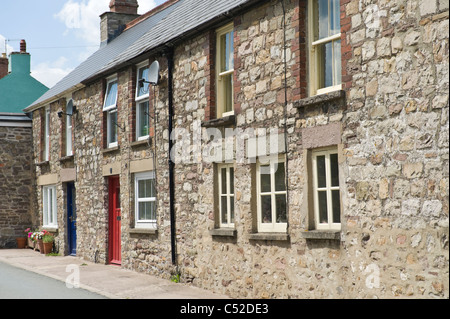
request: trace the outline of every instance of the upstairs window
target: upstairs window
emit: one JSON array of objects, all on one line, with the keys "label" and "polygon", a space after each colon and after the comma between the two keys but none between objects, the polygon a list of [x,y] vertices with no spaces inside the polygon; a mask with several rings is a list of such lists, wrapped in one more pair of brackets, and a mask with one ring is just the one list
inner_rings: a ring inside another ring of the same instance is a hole
[{"label": "upstairs window", "polygon": [[136,101],[142,98],[148,98],[149,96],[149,84],[144,82],[142,86],[140,88],[139,84],[139,80],[143,79],[147,82],[148,82],[149,69],[147,63],[144,64],[146,65],[142,65],[138,66],[137,79]]},{"label": "upstairs window", "polygon": [[108,81],[104,104],[103,111],[108,111],[117,107],[118,86],[117,78],[112,80]]},{"label": "upstairs window", "polygon": [[142,86],[139,85],[139,81],[143,79],[148,82],[148,78],[149,72],[148,64],[138,66],[136,92],[136,140],[143,140],[148,139],[149,135],[150,126],[149,115],[149,83],[144,82]]},{"label": "upstairs window", "polygon": [[103,111],[107,113],[107,144],[108,148],[116,147],[118,145],[118,141],[117,120],[118,118],[117,109],[118,83],[116,78],[108,80],[106,93],[104,103]]},{"label": "upstairs window", "polygon": [[71,156],[73,155],[72,134],[73,131],[72,126],[72,116],[69,114],[73,114],[73,101],[72,99],[67,103],[66,110],[66,114],[67,112],[66,119],[66,133],[65,131],[66,139],[66,156]]},{"label": "upstairs window", "polygon": [[234,114],[233,99],[233,95],[234,61],[234,38],[233,23],[217,30],[217,40],[216,75],[217,101],[217,118],[228,116]]},{"label": "upstairs window", "polygon": [[43,153],[44,157],[44,161],[49,161],[50,159],[50,107],[49,107],[45,109],[45,119],[44,117],[45,122],[45,126],[44,145],[44,151]]},{"label": "upstairs window", "polygon": [[340,21],[340,0],[309,0],[309,19],[310,23],[309,27],[311,56],[310,79],[311,95],[321,94],[341,89],[341,44]]}]

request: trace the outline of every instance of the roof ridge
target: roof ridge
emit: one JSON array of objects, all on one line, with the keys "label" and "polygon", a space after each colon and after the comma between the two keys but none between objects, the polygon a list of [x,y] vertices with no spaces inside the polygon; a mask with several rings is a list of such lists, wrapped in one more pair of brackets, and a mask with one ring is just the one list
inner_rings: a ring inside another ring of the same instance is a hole
[{"label": "roof ridge", "polygon": [[159,12],[163,11],[164,10],[168,7],[181,0],[169,0],[147,12],[126,24],[125,30],[124,31],[129,29],[135,26],[143,21]]}]

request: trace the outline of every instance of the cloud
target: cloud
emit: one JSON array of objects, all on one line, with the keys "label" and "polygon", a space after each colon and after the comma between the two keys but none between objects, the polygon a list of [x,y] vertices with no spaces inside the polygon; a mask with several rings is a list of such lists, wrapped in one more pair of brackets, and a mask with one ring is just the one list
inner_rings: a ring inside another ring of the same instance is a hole
[{"label": "cloud", "polygon": [[[54,15],[57,19],[64,23],[66,27],[65,34],[72,32],[77,37],[85,41],[87,45],[99,44],[100,40],[100,20],[99,16],[103,13],[109,11],[109,4],[110,0],[69,0],[64,5],[60,12]],[[139,3],[139,8],[138,13],[142,14],[150,10],[156,6],[155,0],[141,0]]]},{"label": "cloud", "polygon": [[[80,51],[78,58],[80,63],[85,60],[99,48],[96,46],[100,44],[100,15],[105,12],[109,11],[109,6],[110,0],[69,0],[64,3],[62,8],[54,17],[65,25],[63,32],[65,36],[74,36],[82,41],[82,45],[86,45],[86,49]],[[51,88],[64,77],[74,69],[73,62],[64,57],[61,57],[55,61],[50,62],[46,61],[35,66],[32,70],[32,76],[45,85]],[[138,13],[142,14],[157,6],[155,0],[140,0]],[[77,45],[81,45],[78,40]]]},{"label": "cloud", "polygon": [[44,62],[37,65],[33,68],[31,75],[36,79],[45,85],[50,88],[53,86],[74,69],[66,65],[69,63],[68,59],[64,57],[60,57],[60,58],[53,62]]}]

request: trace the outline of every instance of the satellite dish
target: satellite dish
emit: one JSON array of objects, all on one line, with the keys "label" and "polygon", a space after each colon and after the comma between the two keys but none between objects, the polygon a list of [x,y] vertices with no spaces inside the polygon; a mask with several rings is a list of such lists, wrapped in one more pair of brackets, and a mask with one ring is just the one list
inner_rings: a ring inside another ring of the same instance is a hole
[{"label": "satellite dish", "polygon": [[158,61],[154,61],[149,68],[149,73],[148,78],[149,82],[153,85],[157,85],[159,81],[159,78],[160,66]]}]

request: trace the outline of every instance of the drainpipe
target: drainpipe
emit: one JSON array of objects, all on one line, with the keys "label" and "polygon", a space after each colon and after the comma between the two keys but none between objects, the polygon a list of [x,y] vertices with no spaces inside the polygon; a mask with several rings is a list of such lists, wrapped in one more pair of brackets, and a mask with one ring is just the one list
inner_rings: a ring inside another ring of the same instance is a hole
[{"label": "drainpipe", "polygon": [[175,198],[175,190],[174,171],[175,165],[170,155],[173,146],[173,142],[171,138],[171,134],[173,129],[173,120],[174,116],[173,101],[173,68],[174,64],[173,57],[173,48],[166,48],[165,55],[167,59],[168,65],[168,107],[169,107],[168,111],[169,121],[168,125],[169,135],[169,149],[168,153],[169,175],[170,208],[171,239],[171,246],[172,264],[177,266],[176,233]]}]

